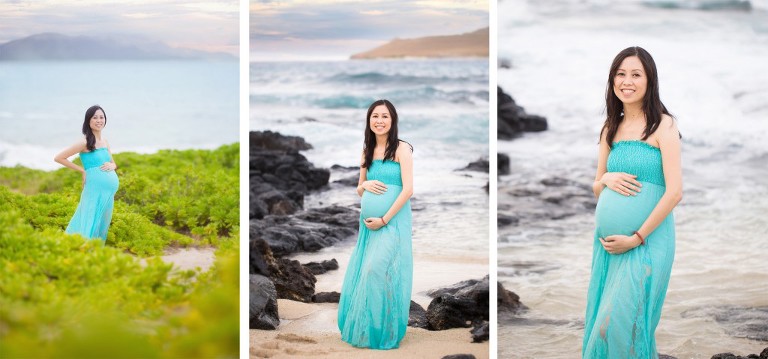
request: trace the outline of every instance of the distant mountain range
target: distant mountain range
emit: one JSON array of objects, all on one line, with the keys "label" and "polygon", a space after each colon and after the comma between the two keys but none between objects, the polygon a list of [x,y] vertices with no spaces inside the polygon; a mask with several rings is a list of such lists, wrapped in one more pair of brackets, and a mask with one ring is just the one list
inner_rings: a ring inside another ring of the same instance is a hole
[{"label": "distant mountain range", "polygon": [[489,57],[489,28],[486,27],[473,32],[456,35],[423,37],[412,39],[395,39],[383,45],[364,52],[352,55],[351,59],[397,58],[412,57]]},{"label": "distant mountain range", "polygon": [[29,60],[156,60],[175,59],[196,60],[200,59],[215,60],[236,60],[235,56],[227,53],[203,51],[179,48],[173,48],[161,42],[156,41],[122,38],[107,38],[83,36],[72,36],[55,33],[42,33],[0,44],[0,61]]}]

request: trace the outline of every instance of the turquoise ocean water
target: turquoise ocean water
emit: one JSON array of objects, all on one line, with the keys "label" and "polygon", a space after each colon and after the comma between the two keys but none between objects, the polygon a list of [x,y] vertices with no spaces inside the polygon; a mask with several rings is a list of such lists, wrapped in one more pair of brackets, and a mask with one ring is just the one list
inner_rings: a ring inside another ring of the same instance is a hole
[{"label": "turquoise ocean water", "polygon": [[210,62],[206,61],[64,61],[60,62],[0,62],[0,166],[22,165],[30,168],[53,169],[60,167],[52,159],[55,154],[78,139],[86,108],[98,103],[107,111],[108,122],[103,134],[109,141],[113,152],[133,151],[146,153],[162,149],[210,148],[239,141],[239,70],[237,61]]}]

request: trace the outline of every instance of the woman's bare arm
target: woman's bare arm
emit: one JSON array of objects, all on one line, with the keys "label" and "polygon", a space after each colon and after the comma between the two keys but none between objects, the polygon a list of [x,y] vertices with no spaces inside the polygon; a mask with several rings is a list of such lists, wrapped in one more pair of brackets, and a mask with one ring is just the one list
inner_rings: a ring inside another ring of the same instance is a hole
[{"label": "woman's bare arm", "polygon": [[653,232],[672,211],[677,204],[682,200],[682,179],[681,156],[681,143],[678,130],[676,125],[671,117],[664,115],[658,130],[658,144],[661,151],[665,185],[666,188],[664,193],[652,212],[642,225],[637,231],[645,238]]},{"label": "woman's bare arm", "polygon": [[117,166],[115,162],[108,142],[105,140],[107,150],[110,156],[110,161],[103,163],[99,168],[103,171],[112,171],[116,170]]},{"label": "woman's bare arm", "polygon": [[81,140],[63,150],[54,157],[54,161],[66,167],[82,173],[84,173],[85,169],[75,164],[68,159],[78,153],[82,152],[86,150],[86,141],[84,137]]},{"label": "woman's bare arm", "polygon": [[357,189],[357,194],[362,197],[363,193],[364,193],[363,182],[367,181],[367,168],[363,167],[365,159],[365,154],[363,151],[363,153],[360,164],[360,171],[358,184]]},{"label": "woman's bare arm", "polygon": [[608,156],[610,152],[610,148],[607,142],[606,137],[607,131],[603,129],[601,136],[599,144],[599,149],[597,170],[596,174],[595,179],[592,186],[593,192],[596,198],[598,197],[605,186],[601,181],[602,176],[607,172],[607,162]]},{"label": "woman's bare arm", "polygon": [[382,218],[387,223],[395,216],[410,198],[413,193],[413,162],[411,150],[409,146],[403,146],[399,146],[396,154],[398,158],[397,159],[400,164],[401,172],[401,179],[403,186],[402,190],[390,208]]}]

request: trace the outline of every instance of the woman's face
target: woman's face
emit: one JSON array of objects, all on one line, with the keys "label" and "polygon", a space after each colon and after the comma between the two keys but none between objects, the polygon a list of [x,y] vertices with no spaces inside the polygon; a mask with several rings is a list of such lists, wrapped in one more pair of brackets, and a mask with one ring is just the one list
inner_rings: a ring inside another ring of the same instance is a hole
[{"label": "woman's face", "polygon": [[372,131],[375,135],[385,135],[390,131],[392,122],[388,108],[383,104],[375,107],[373,110],[369,119],[369,126]]},{"label": "woman's face", "polygon": [[90,124],[89,122],[90,128],[94,131],[101,131],[104,127],[106,123],[106,120],[103,111],[99,108],[94,114],[90,120]]},{"label": "woman's face", "polygon": [[631,56],[624,59],[620,65],[614,77],[614,84],[613,89],[616,96],[625,104],[641,103],[646,93],[647,87],[647,78],[644,67],[637,56]]}]

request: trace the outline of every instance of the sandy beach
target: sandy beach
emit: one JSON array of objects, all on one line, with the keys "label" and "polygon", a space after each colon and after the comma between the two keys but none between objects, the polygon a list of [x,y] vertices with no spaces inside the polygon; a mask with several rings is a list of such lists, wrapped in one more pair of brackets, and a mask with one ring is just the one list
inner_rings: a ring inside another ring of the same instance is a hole
[{"label": "sandy beach", "polygon": [[173,263],[175,268],[182,270],[193,270],[197,268],[204,272],[208,270],[215,263],[215,254],[216,248],[208,247],[198,248],[190,247],[188,248],[166,249],[166,252],[161,258],[164,262]]},{"label": "sandy beach", "polygon": [[250,330],[250,358],[285,358],[308,357],[337,358],[440,358],[446,355],[457,354],[472,354],[479,359],[489,357],[489,343],[472,343],[468,327],[441,331],[430,331],[423,329],[408,327],[406,335],[398,349],[385,351],[355,348],[341,340],[336,319],[338,305],[334,303],[315,303],[311,304],[287,300],[279,299],[278,304],[281,322],[280,327],[276,330]]}]

